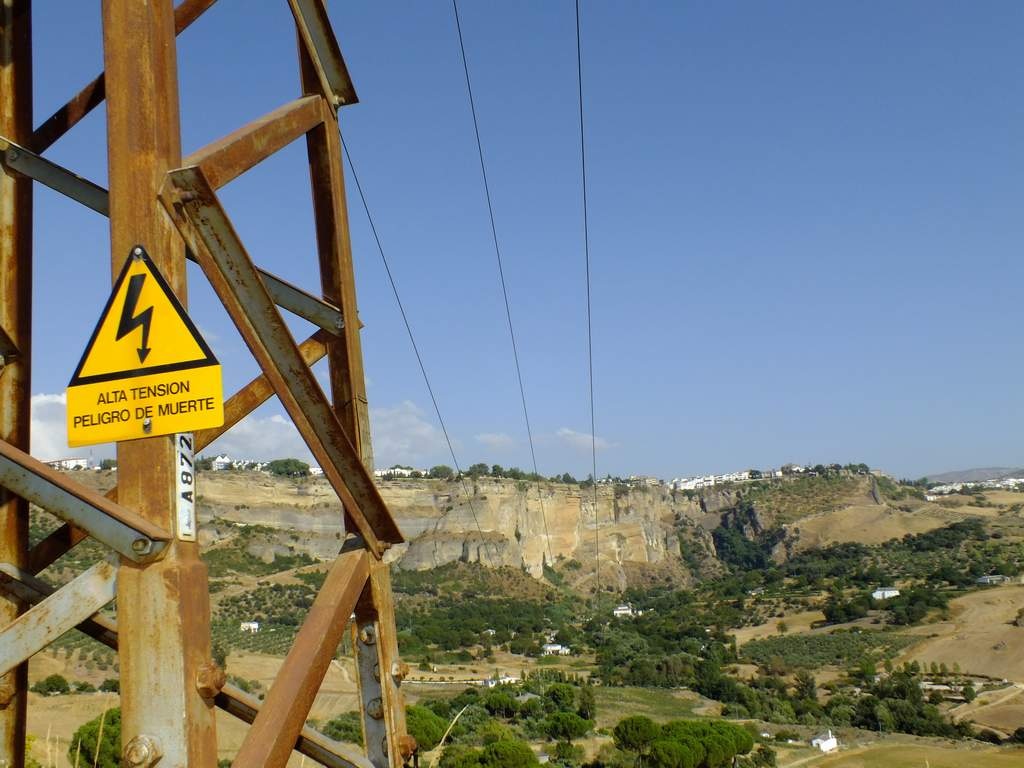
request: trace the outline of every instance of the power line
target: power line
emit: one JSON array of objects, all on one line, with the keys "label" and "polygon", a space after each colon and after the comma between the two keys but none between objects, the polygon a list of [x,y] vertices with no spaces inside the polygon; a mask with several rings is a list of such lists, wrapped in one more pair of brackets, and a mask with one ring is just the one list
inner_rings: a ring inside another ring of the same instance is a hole
[{"label": "power line", "polygon": [[[361,201],[406,330],[439,423],[446,441],[456,472],[468,501],[475,525],[481,538],[482,544],[486,543],[473,500],[455,453],[454,448],[443,418],[420,352],[388,261],[385,254],[379,235],[347,144],[342,134],[341,141],[344,153]],[[492,556],[491,563],[495,567],[495,561]],[[498,549],[494,544],[495,553]]]},{"label": "power line", "polygon": [[546,516],[531,426],[529,418],[524,384],[519,360],[517,342],[512,319],[508,292],[497,233],[492,199],[488,179],[475,103],[461,25],[457,0],[452,1],[475,136],[491,230],[514,360],[533,468],[543,522],[549,562],[554,565]]},{"label": "power line", "polygon": [[586,302],[588,357],[588,374],[591,436],[592,472],[595,533],[595,602],[600,589],[600,536],[598,516],[598,500],[596,458],[595,402],[594,393],[591,282],[591,272],[589,239],[585,137],[584,105],[580,16],[580,0],[575,1],[576,41],[581,165],[586,285]]}]

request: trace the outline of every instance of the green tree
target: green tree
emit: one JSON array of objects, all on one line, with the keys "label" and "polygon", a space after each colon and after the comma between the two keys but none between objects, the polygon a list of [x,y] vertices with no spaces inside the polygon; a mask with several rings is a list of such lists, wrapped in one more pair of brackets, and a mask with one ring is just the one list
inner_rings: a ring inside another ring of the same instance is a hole
[{"label": "green tree", "polygon": [[[69,746],[68,756],[71,763],[75,764],[77,754],[80,748],[79,764],[101,768],[121,768],[121,713],[120,708],[113,708],[79,727],[72,737]],[[102,720],[102,734],[100,728]]]},{"label": "green tree", "polygon": [[101,460],[101,461],[99,466],[101,470],[109,470],[116,469],[117,465],[116,459],[110,458],[105,458]]},{"label": "green tree", "polygon": [[521,741],[515,740],[502,740],[490,744],[485,747],[481,756],[479,765],[483,768],[534,768],[540,764],[529,745]]},{"label": "green tree", "polygon": [[361,720],[359,712],[352,711],[344,713],[330,720],[323,726],[322,731],[328,738],[363,746],[363,737]]},{"label": "green tree", "polygon": [[119,679],[115,678],[108,678],[103,681],[99,687],[100,692],[107,692],[120,693],[120,688]]},{"label": "green tree", "polygon": [[968,684],[963,687],[962,691],[965,701],[969,703],[973,701],[976,697],[977,693],[975,689],[972,685]]},{"label": "green tree", "polygon": [[267,471],[274,475],[281,476],[303,476],[309,473],[309,464],[294,458],[289,458],[285,459],[277,459],[269,462],[266,466]]},{"label": "green tree", "polygon": [[425,706],[416,705],[406,707],[406,724],[408,733],[416,739],[421,751],[428,751],[433,749],[440,741],[447,726],[447,722]]},{"label": "green tree", "polygon": [[695,755],[687,746],[680,742],[668,740],[657,740],[651,745],[650,754],[646,764],[652,768],[696,768],[697,762]]},{"label": "green tree", "polygon": [[554,713],[547,718],[544,724],[544,730],[550,739],[561,741],[571,741],[585,735],[593,726],[593,722],[582,718],[571,712],[558,711]]},{"label": "green tree", "polygon": [[621,750],[635,753],[639,758],[648,752],[653,742],[658,738],[661,729],[656,723],[646,716],[636,715],[624,719],[617,724],[613,731],[614,745]]},{"label": "green tree", "polygon": [[429,470],[428,477],[435,479],[451,480],[454,476],[454,470],[450,467],[446,465],[436,465]]},{"label": "green tree", "polygon": [[468,468],[467,473],[468,477],[474,478],[487,475],[489,472],[487,463],[475,463]]},{"label": "green tree", "polygon": [[593,720],[596,714],[596,700],[592,685],[585,685],[580,687],[577,693],[577,714],[582,718],[586,720]]},{"label": "green tree", "polygon": [[45,696],[65,694],[70,693],[70,686],[67,680],[62,675],[56,674],[52,674],[42,680],[38,681],[31,686],[30,690]]}]

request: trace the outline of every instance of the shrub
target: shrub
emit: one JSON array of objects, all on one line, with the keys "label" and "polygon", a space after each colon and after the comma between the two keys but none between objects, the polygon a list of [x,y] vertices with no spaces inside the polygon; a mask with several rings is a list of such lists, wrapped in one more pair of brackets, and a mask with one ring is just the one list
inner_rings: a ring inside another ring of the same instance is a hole
[{"label": "shrub", "polygon": [[70,687],[68,681],[61,675],[57,674],[53,674],[39,681],[31,686],[30,690],[45,696],[65,694],[70,693]]},{"label": "shrub", "polygon": [[84,724],[74,733],[69,744],[68,756],[71,763],[75,764],[77,754],[80,748],[79,764],[104,768],[121,768],[121,708],[113,708]]}]

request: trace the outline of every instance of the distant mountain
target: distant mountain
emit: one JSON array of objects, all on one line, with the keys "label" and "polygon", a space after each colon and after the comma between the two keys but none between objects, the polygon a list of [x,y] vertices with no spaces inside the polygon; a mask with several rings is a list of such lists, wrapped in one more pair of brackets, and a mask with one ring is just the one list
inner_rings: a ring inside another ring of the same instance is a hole
[{"label": "distant mountain", "polygon": [[996,467],[952,471],[943,473],[926,475],[929,481],[943,483],[974,482],[981,482],[1001,479],[1007,477],[1019,477],[1024,475],[1024,469],[1018,468]]}]

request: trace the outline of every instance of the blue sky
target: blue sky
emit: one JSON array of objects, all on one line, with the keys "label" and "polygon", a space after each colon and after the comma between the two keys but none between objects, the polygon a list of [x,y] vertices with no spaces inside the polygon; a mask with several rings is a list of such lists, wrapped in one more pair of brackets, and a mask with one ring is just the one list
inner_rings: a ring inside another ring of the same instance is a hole
[{"label": "blue sky", "polygon": [[[1023,6],[1014,2],[704,3],[585,1],[583,5],[599,473],[679,475],[806,461],[864,461],[906,476],[969,466],[1023,465],[1020,334],[1024,191]],[[341,113],[345,132],[462,465],[482,461],[528,467],[529,458],[450,3],[331,2],[331,14],[362,102]],[[563,0],[497,4],[465,1],[462,19],[541,472],[587,473],[590,461],[573,3]],[[222,0],[178,40],[185,153],[297,96],[294,35],[286,2]],[[37,454],[62,453],[57,396],[62,392],[110,290],[107,221],[46,190],[37,191],[34,391],[39,405]],[[379,463],[450,463],[360,204],[349,190],[370,403]],[[258,263],[300,284],[315,287],[313,236],[303,145],[299,142],[227,187],[221,197]],[[101,69],[99,3],[35,4],[37,123]],[[223,362],[227,392],[257,373],[255,365],[197,270],[190,272],[190,312]],[[100,109],[47,154],[78,172],[105,184],[104,113]],[[273,456],[302,450],[272,403],[217,448]]]}]

